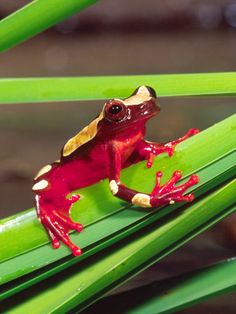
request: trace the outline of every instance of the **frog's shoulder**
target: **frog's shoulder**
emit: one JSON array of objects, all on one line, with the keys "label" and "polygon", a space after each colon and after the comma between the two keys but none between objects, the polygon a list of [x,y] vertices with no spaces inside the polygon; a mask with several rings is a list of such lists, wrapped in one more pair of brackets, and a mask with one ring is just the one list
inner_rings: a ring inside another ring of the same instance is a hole
[{"label": "frog's shoulder", "polygon": [[70,139],[67,142],[64,146],[62,150],[62,156],[65,157],[69,156],[70,155],[81,146],[86,143],[90,141],[96,136],[98,128],[98,122],[102,120],[104,116],[104,112],[102,111],[98,117],[94,120],[87,126],[83,128],[80,132]]}]

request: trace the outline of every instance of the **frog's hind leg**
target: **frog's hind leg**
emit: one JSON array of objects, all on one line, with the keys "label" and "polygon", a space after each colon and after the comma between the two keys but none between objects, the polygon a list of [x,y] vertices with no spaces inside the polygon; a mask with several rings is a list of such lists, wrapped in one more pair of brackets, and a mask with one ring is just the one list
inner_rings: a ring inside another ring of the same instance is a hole
[{"label": "frog's hind leg", "polygon": [[36,182],[33,189],[36,194],[35,198],[38,217],[45,228],[51,240],[53,248],[58,248],[60,245],[60,241],[67,245],[75,256],[79,256],[82,252],[80,248],[78,247],[70,240],[69,233],[70,230],[75,230],[81,232],[84,227],[80,224],[72,221],[69,215],[70,209],[73,203],[79,199],[79,195],[72,195],[72,197],[68,199],[66,196],[68,192],[66,188],[62,189],[63,185],[58,186],[53,189],[48,188],[45,183],[45,188],[36,191],[35,186],[38,187]]}]

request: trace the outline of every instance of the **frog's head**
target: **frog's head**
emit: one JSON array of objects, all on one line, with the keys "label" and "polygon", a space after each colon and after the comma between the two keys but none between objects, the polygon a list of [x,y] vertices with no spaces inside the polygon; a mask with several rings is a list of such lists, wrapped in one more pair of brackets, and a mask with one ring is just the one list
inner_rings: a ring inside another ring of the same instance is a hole
[{"label": "frog's head", "polygon": [[63,157],[69,156],[77,150],[81,146],[92,140],[97,135],[103,138],[112,137],[118,133],[123,133],[135,129],[135,127],[142,128],[145,124],[147,120],[159,112],[160,108],[157,102],[156,92],[151,87],[145,86],[139,86],[131,96],[123,100],[119,99],[113,99],[105,103],[103,110],[98,117],[76,135],[67,142],[63,148]]},{"label": "frog's head", "polygon": [[139,86],[134,92],[131,96],[123,100],[119,99],[113,99],[107,102],[104,107],[104,119],[106,122],[106,124],[112,124],[115,129],[121,127],[125,128],[136,123],[144,123],[150,118],[156,114],[160,111],[160,107],[157,101],[156,93],[153,88],[146,86]]}]

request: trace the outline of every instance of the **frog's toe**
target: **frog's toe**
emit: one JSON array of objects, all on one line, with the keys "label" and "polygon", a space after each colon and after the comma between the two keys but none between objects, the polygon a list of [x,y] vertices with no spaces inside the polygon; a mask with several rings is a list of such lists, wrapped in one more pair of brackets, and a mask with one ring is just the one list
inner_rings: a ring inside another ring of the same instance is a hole
[{"label": "frog's toe", "polygon": [[78,247],[70,240],[69,233],[70,230],[76,230],[77,232],[81,232],[83,228],[81,224],[74,222],[71,219],[67,214],[57,209],[51,209],[52,204],[42,204],[45,206],[40,206],[40,203],[37,204],[39,205],[37,208],[38,215],[43,225],[48,233],[51,240],[52,246],[56,249],[60,247],[60,242],[62,242],[69,247],[69,248],[75,256],[79,256],[82,252],[80,248]]},{"label": "frog's toe", "polygon": [[70,217],[62,213],[57,210],[52,211],[52,212],[58,222],[63,225],[64,228],[68,230],[76,230],[77,232],[81,232],[83,229],[83,225],[79,223],[72,221]]},{"label": "frog's toe", "polygon": [[156,206],[168,204],[173,204],[176,202],[186,201],[189,202],[193,200],[195,196],[191,193],[187,195],[183,195],[184,192],[191,187],[199,182],[199,179],[197,175],[193,175],[189,178],[190,179],[181,185],[177,186],[176,187],[176,183],[181,179],[182,175],[183,174],[179,171],[175,171],[170,179],[163,185],[160,184],[162,173],[160,172],[157,173],[157,177],[156,184],[151,194],[151,202],[152,206]]},{"label": "frog's toe", "polygon": [[48,232],[51,239],[52,244],[53,248],[57,249],[58,248],[60,247],[60,242],[62,242],[69,247],[70,250],[72,251],[73,255],[78,256],[82,253],[82,250],[72,242],[69,236],[69,230],[73,229],[77,231],[81,231],[82,230],[82,226],[81,224],[77,224],[71,221],[69,217],[68,216],[68,220],[67,224],[64,216],[59,218],[58,219],[59,215],[55,215],[54,217],[47,217],[45,221],[44,220],[44,225]]}]

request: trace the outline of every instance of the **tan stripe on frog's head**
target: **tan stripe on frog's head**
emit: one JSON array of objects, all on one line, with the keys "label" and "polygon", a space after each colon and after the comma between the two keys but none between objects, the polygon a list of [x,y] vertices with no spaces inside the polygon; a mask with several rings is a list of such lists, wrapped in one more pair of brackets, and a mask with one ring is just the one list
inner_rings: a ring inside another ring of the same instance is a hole
[{"label": "tan stripe on frog's head", "polygon": [[156,93],[154,89],[148,86],[143,86],[145,85],[138,87],[133,93],[131,96],[123,100],[123,102],[126,106],[137,105],[141,104],[150,100],[153,98],[157,99]]},{"label": "tan stripe on frog's head", "polygon": [[83,128],[80,132],[70,139],[68,141],[64,146],[62,152],[62,157],[66,157],[70,155],[81,146],[86,143],[93,139],[97,134],[98,130],[98,123],[103,119],[104,115],[104,107],[103,109],[99,116],[94,120],[87,126]]}]

